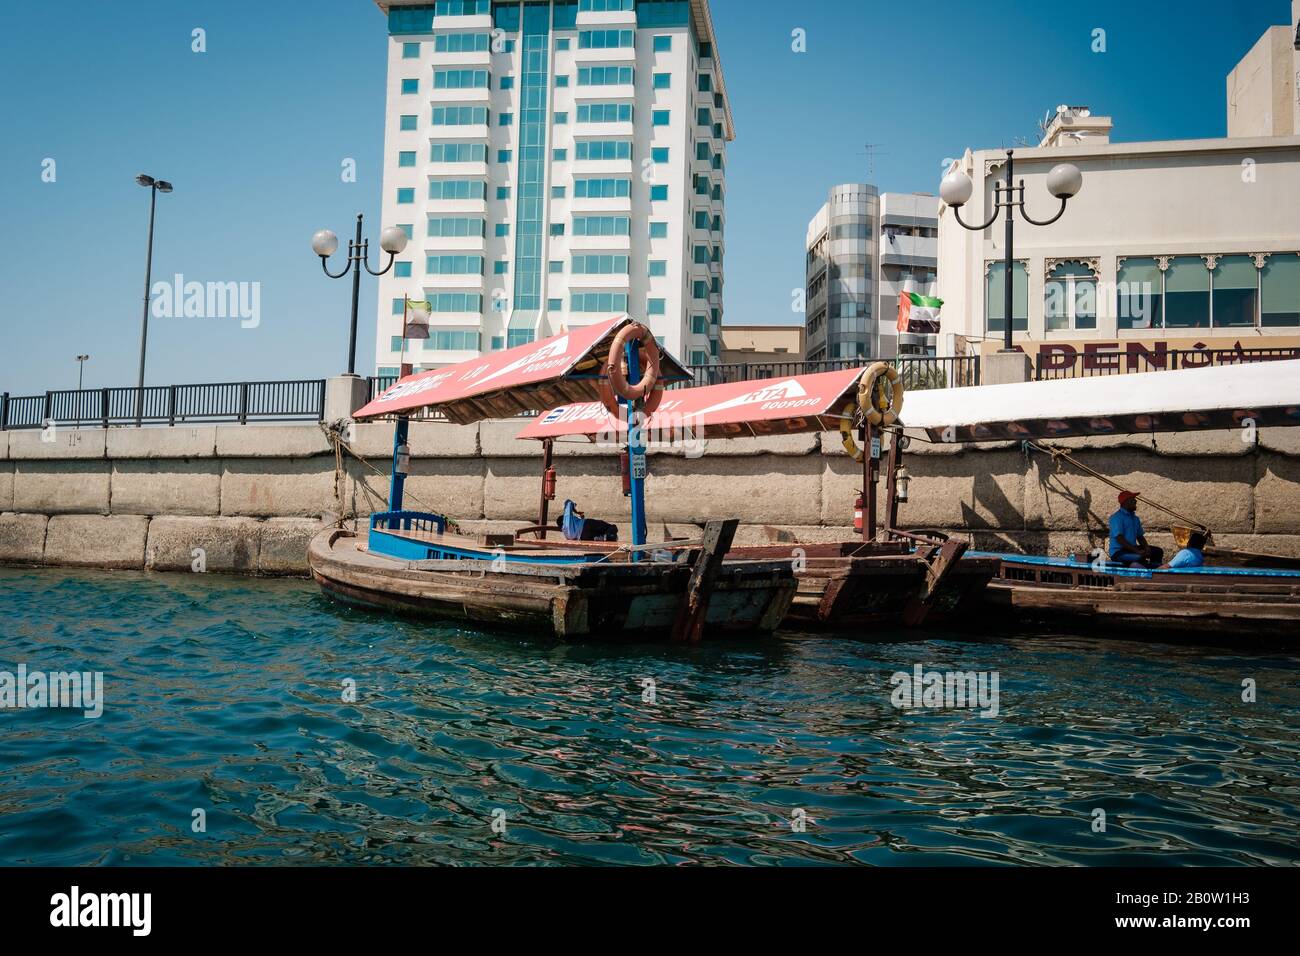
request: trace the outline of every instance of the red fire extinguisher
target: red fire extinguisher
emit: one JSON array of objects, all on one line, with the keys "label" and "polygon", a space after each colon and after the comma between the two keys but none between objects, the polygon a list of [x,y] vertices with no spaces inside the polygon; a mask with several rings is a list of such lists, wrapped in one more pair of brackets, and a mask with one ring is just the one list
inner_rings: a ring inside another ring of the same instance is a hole
[{"label": "red fire extinguisher", "polygon": [[853,525],[856,532],[861,533],[863,529],[864,511],[864,496],[860,493],[856,498],[854,505],[854,516]]},{"label": "red fire extinguisher", "polygon": [[556,471],[554,467],[548,467],[544,472],[542,489],[543,497],[547,500],[554,500],[556,496],[557,480]]}]

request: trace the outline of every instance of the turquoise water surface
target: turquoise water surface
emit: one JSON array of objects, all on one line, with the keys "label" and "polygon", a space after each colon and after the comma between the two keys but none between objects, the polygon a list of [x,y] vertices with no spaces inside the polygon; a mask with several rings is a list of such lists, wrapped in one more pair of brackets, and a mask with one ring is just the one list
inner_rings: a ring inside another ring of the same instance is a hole
[{"label": "turquoise water surface", "polygon": [[[671,864],[688,863],[936,865],[1009,864],[1203,865],[1300,863],[1300,691],[1296,656],[1114,642],[1098,636],[1045,635],[979,643],[899,633],[892,644],[803,635],[699,647],[562,645],[458,627],[412,623],[338,608],[306,581],[265,581],[233,577],[0,569],[0,671],[103,671],[104,709],[98,720],[69,709],[0,709],[0,864]],[[892,673],[925,669],[998,672],[1000,704],[994,719],[966,710],[903,711],[891,706]],[[1255,681],[1257,703],[1242,702],[1242,680]],[[1098,808],[1106,811],[1106,832],[1093,831]],[[206,832],[194,832],[195,810],[206,817]]]}]

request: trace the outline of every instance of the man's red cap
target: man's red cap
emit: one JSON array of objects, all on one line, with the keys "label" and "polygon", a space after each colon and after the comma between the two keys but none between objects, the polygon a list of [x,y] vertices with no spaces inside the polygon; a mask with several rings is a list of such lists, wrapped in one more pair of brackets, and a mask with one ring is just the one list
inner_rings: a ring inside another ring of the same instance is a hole
[{"label": "man's red cap", "polygon": [[1127,501],[1138,498],[1138,493],[1126,490],[1121,492],[1118,496],[1118,501],[1120,505],[1124,505]]}]

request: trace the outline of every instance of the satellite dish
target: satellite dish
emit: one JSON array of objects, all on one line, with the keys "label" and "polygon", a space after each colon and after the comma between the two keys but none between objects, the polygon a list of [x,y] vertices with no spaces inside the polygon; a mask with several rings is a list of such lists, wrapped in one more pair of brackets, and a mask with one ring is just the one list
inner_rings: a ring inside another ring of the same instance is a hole
[{"label": "satellite dish", "polygon": [[1056,113],[1061,114],[1066,113],[1069,109],[1068,105],[1063,104],[1056,107]]}]

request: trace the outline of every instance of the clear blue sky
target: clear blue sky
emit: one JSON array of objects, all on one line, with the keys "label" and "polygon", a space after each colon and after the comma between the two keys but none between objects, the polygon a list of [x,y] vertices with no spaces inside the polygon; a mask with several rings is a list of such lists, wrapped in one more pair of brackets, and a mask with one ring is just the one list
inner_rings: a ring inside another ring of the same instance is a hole
[{"label": "clear blue sky", "polygon": [[[344,370],[349,283],[326,280],[308,246],[311,233],[324,226],[346,235],[357,212],[365,212],[377,237],[386,57],[385,19],[370,0],[65,0],[52,9],[32,1],[0,4],[0,82],[4,127],[0,142],[0,215],[6,239],[0,270],[0,390],[26,395],[76,384],[75,353],[88,352],[87,387],[135,384],[148,195],[132,178],[141,171],[175,182],[176,192],[160,198],[154,278],[261,282],[261,326],[246,330],[230,319],[151,320],[150,384],[326,376]],[[712,0],[714,19],[738,133],[728,155],[726,322],[789,322],[790,290],[802,284],[805,228],[833,183],[866,179],[865,143],[879,143],[873,180],[885,191],[936,191],[942,158],[1034,136],[1036,119],[1059,103],[1085,104],[1114,117],[1119,141],[1225,135],[1224,77],[1268,25],[1289,21],[1288,0],[1151,2],[987,3],[921,0],[905,4],[840,0]],[[358,369],[373,367],[374,279],[363,280]],[[191,53],[191,29],[206,29],[207,53]],[[340,182],[340,162],[356,159],[357,183]],[[807,53],[791,52],[791,30],[807,30]],[[1091,52],[1093,28],[1106,29],[1107,53]],[[56,160],[57,182],[41,182],[43,159]]]}]

